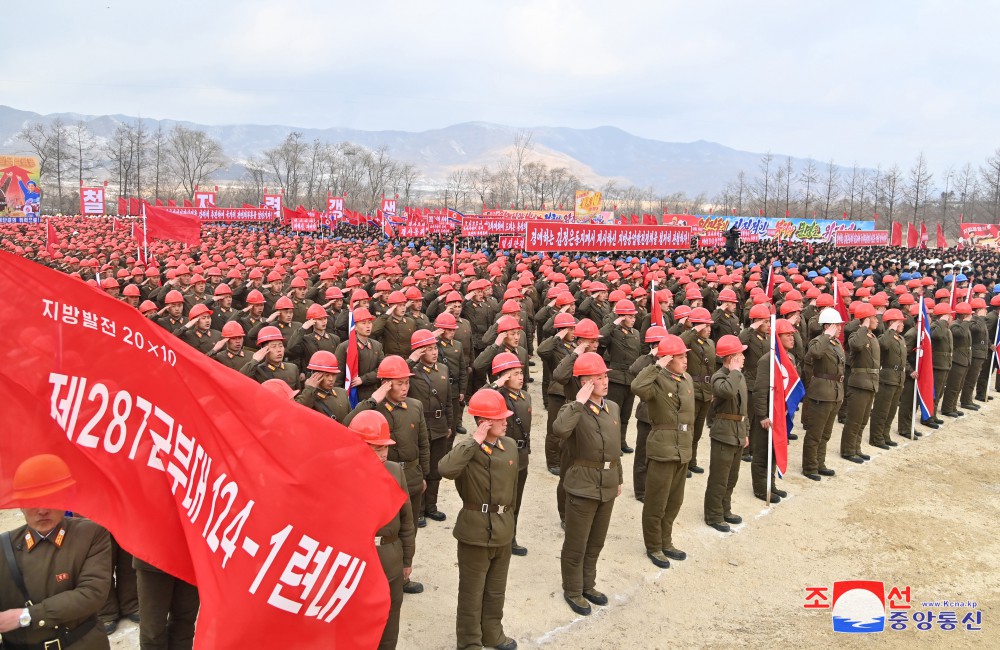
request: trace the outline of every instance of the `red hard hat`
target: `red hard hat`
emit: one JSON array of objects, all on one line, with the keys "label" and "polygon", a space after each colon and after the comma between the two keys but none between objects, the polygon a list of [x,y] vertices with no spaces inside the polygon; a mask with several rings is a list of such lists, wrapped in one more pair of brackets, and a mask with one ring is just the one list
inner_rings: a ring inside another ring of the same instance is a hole
[{"label": "red hard hat", "polygon": [[275,302],[274,309],[277,310],[294,309],[294,304],[291,299],[286,296],[282,296]]},{"label": "red hard hat", "polygon": [[905,320],[903,313],[898,309],[893,308],[885,311],[882,317],[884,322],[887,322],[899,320]]},{"label": "red hard hat", "polygon": [[391,438],[389,425],[384,415],[376,410],[366,410],[358,413],[351,421],[349,429],[359,434],[364,442],[371,445],[380,446],[388,446],[397,444]]},{"label": "red hard hat", "polygon": [[150,311],[157,311],[158,309],[155,303],[149,300],[145,300],[140,304],[139,309],[140,313],[144,314]]},{"label": "red hard hat", "polygon": [[573,371],[573,376],[583,376],[600,375],[606,373],[608,369],[603,358],[598,354],[594,352],[586,352],[578,357],[574,362]]},{"label": "red hard hat", "polygon": [[990,302],[990,306],[1000,306],[1000,294],[996,294],[991,298]]},{"label": "red hard hat", "polygon": [[515,354],[508,352],[502,352],[494,357],[491,368],[492,374],[497,375],[506,370],[513,368],[518,368],[523,367],[519,359]]},{"label": "red hard hat", "polygon": [[334,286],[326,289],[325,292],[325,300],[335,300],[344,298],[343,291],[338,287]]},{"label": "red hard hat", "polygon": [[973,298],[971,302],[972,309],[984,309],[987,307],[986,302],[983,298]]},{"label": "red hard hat", "polygon": [[899,296],[898,301],[900,305],[912,305],[916,303],[915,299],[913,295],[908,293],[904,293]]},{"label": "red hard hat", "polygon": [[678,305],[673,311],[673,315],[676,320],[680,320],[689,316],[692,310],[689,306],[685,305]]},{"label": "red hard hat", "polygon": [[575,300],[572,294],[568,291],[564,291],[556,297],[556,306],[560,307],[572,304],[574,304]]},{"label": "red hard hat", "polygon": [[311,356],[306,369],[333,374],[339,373],[339,364],[337,358],[333,353],[326,350],[318,350]]},{"label": "red hard hat", "polygon": [[521,309],[520,304],[515,301],[511,300],[506,300],[502,306],[501,313],[507,315],[520,313]]},{"label": "red hard hat", "polygon": [[718,357],[725,357],[746,350],[747,346],[742,344],[742,343],[738,337],[733,335],[723,335],[716,344],[716,353]]},{"label": "red hard hat", "polygon": [[779,311],[782,316],[792,313],[799,312],[803,309],[799,302],[791,300],[787,300],[780,305]]},{"label": "red hard hat", "polygon": [[795,332],[795,327],[786,319],[776,319],[775,330],[777,335],[786,334]]},{"label": "red hard hat", "polygon": [[424,329],[420,329],[415,331],[411,336],[411,350],[415,350],[419,348],[436,345],[437,339],[432,331]]},{"label": "red hard hat", "polygon": [[139,297],[141,294],[139,287],[133,284],[129,284],[124,287],[123,292],[122,292],[124,296],[129,297]]},{"label": "red hard hat", "polygon": [[877,307],[884,307],[888,305],[888,298],[886,294],[879,292],[872,296],[869,302],[872,306]]},{"label": "red hard hat", "polygon": [[289,288],[306,288],[306,284],[305,280],[299,277],[294,277],[290,283]]},{"label": "red hard hat", "polygon": [[248,293],[246,301],[248,305],[265,304],[265,300],[262,293],[258,290],[254,289]]},{"label": "red hard hat", "polygon": [[76,484],[67,463],[59,456],[52,454],[39,454],[28,458],[20,463],[16,469],[13,480],[13,498],[18,499],[33,499],[46,497]]},{"label": "red hard hat", "polygon": [[833,296],[827,293],[823,293],[817,298],[816,305],[818,307],[833,307]]},{"label": "red hard hat", "polygon": [[936,290],[934,294],[934,299],[944,299],[950,297],[950,292],[947,288],[942,288]]},{"label": "red hard hat", "polygon": [[212,315],[213,311],[206,305],[200,303],[193,306],[190,311],[188,316],[189,320],[193,320],[202,316],[207,315]]},{"label": "red hard hat", "polygon": [[723,289],[719,294],[718,300],[721,302],[737,303],[738,301],[736,294],[733,290],[729,289]]},{"label": "red hard hat", "polygon": [[395,355],[388,355],[380,363],[377,370],[377,377],[384,379],[397,379],[408,378],[413,374],[406,362],[402,357]]},{"label": "red hard hat", "polygon": [[694,284],[690,284],[685,291],[685,299],[690,300],[701,300],[703,297],[700,289]]},{"label": "red hard hat", "polygon": [[857,319],[861,320],[875,316],[876,312],[875,308],[869,303],[859,302],[861,303],[852,303],[852,305],[858,305],[855,312],[855,315]]},{"label": "red hard hat", "polygon": [[713,323],[711,313],[704,307],[699,307],[692,310],[688,318],[691,323],[709,324]]},{"label": "red hard hat", "polygon": [[965,315],[972,314],[972,307],[970,303],[966,302],[961,302],[956,305],[954,309],[957,314]]},{"label": "red hard hat", "polygon": [[633,315],[637,313],[635,305],[631,300],[624,299],[616,302],[614,309],[615,314],[620,315]]},{"label": "red hard hat", "polygon": [[770,318],[771,314],[770,305],[761,303],[763,304],[755,304],[749,311],[749,316],[750,320],[765,319]]},{"label": "red hard hat", "polygon": [[350,302],[353,303],[360,300],[370,300],[370,297],[366,290],[358,289],[353,291],[350,298]]},{"label": "red hard hat", "polygon": [[224,324],[222,330],[222,338],[245,338],[245,332],[241,324],[236,321],[229,321]]},{"label": "red hard hat", "polygon": [[463,302],[464,300],[462,296],[459,292],[455,291],[450,291],[445,297],[445,303],[447,304],[457,302]]},{"label": "red hard hat", "polygon": [[648,328],[645,334],[644,341],[646,343],[657,343],[663,340],[668,334],[667,329],[664,327],[655,325]]},{"label": "red hard hat", "polygon": [[275,378],[267,380],[261,384],[263,388],[287,400],[292,400],[298,392],[294,390],[282,379]]},{"label": "red hard hat", "polygon": [[308,319],[314,320],[328,318],[328,314],[321,304],[315,303],[307,308],[306,317]]},{"label": "red hard hat", "polygon": [[258,347],[265,343],[273,341],[285,341],[284,337],[280,329],[274,326],[265,326],[258,332],[257,339]]},{"label": "red hard hat", "polygon": [[357,323],[368,321],[372,321],[376,319],[367,308],[357,308],[353,310],[353,314],[354,322]]},{"label": "red hard hat", "polygon": [[513,414],[507,407],[506,401],[501,393],[492,389],[481,389],[474,394],[470,399],[468,405],[468,412],[471,416],[484,418],[490,420],[500,420],[505,419]]},{"label": "red hard hat", "polygon": [[689,350],[684,342],[679,336],[673,335],[668,333],[663,339],[659,341],[657,348],[657,356],[661,357],[666,356],[674,356],[684,354]]},{"label": "red hard hat", "polygon": [[554,319],[554,329],[563,329],[576,326],[577,322],[573,315],[566,313],[558,313]]},{"label": "red hard hat", "polygon": [[224,283],[220,283],[220,284],[216,286],[213,292],[215,296],[224,296],[233,295],[232,289],[229,285]]},{"label": "red hard hat", "polygon": [[933,315],[937,316],[944,315],[950,315],[954,313],[950,305],[946,302],[940,302],[935,305],[933,309]]},{"label": "red hard hat", "polygon": [[607,287],[604,283],[598,282],[594,282],[589,286],[588,291],[591,293],[604,292],[609,291]]},{"label": "red hard hat", "polygon": [[599,329],[592,319],[585,318],[576,323],[574,331],[575,338],[590,339],[599,339],[600,337]]},{"label": "red hard hat", "polygon": [[423,295],[420,290],[415,287],[410,287],[405,290],[404,295],[406,299],[411,301],[423,299]]},{"label": "red hard hat", "polygon": [[405,294],[401,291],[393,291],[389,296],[387,300],[388,305],[402,304],[406,302]]},{"label": "red hard hat", "polygon": [[434,322],[436,328],[448,330],[456,330],[458,326],[456,318],[450,312],[443,312],[437,316]]},{"label": "red hard hat", "polygon": [[184,298],[180,291],[175,290],[171,290],[166,296],[164,301],[166,305],[184,303]]},{"label": "red hard hat", "polygon": [[522,329],[520,323],[516,318],[509,316],[502,316],[497,323],[497,333],[503,333],[509,331]]}]

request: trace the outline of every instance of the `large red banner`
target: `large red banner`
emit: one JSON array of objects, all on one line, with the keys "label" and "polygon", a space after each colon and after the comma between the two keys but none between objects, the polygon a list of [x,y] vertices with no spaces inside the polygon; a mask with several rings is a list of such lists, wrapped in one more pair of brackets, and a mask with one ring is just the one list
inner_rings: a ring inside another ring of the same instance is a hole
[{"label": "large red banner", "polygon": [[498,248],[503,251],[512,250],[523,250],[525,240],[523,236],[515,236],[500,236],[499,239]]},{"label": "large red banner", "polygon": [[290,226],[293,231],[304,232],[312,232],[318,230],[318,219],[316,215],[298,212],[295,217],[292,217],[290,221]]},{"label": "large red banner", "polygon": [[[224,368],[118,300],[84,287],[79,281],[16,256],[0,252],[0,289],[9,307],[0,312],[0,326],[16,337],[0,356],[0,397],[8,427],[0,438],[0,507],[70,508],[106,526],[122,546],[140,558],[199,587],[201,602],[196,638],[197,648],[333,648],[376,647],[389,608],[388,588],[373,542],[376,531],[403,504],[405,496],[361,439],[331,419],[275,395],[243,375]],[[53,454],[67,465],[74,484],[37,497],[15,494],[13,479],[22,462]]]},{"label": "large red banner", "polygon": [[327,214],[330,222],[334,224],[344,219],[345,197],[343,196],[328,196]]},{"label": "large red banner", "polygon": [[194,206],[198,208],[209,208],[215,206],[216,198],[215,192],[199,191],[194,192],[193,200]]},{"label": "large red banner", "polygon": [[277,214],[270,208],[227,208],[211,207],[207,208],[187,207],[167,207],[162,210],[179,215],[197,216],[201,221],[242,222],[268,222],[274,219]]},{"label": "large red banner", "polygon": [[85,215],[102,215],[106,213],[105,206],[105,187],[80,187],[80,214]]},{"label": "large red banner", "polygon": [[978,246],[987,247],[996,247],[1000,241],[1000,225],[992,224],[968,223],[961,223],[959,226],[960,237],[967,243]]},{"label": "large red banner", "polygon": [[201,221],[195,216],[189,214],[177,213],[166,208],[160,208],[145,204],[143,210],[148,240],[165,240],[182,242],[195,247],[200,243]]},{"label": "large red banner", "polygon": [[594,252],[689,249],[691,242],[691,227],[685,226],[644,225],[640,226],[574,224],[557,222],[533,221],[527,223],[525,238],[525,250],[529,252]]},{"label": "large red banner", "polygon": [[885,230],[863,231],[858,230],[854,231],[848,231],[844,230],[835,232],[835,247],[842,247],[889,246],[889,231]]},{"label": "large red banner", "polygon": [[[502,234],[525,234],[528,222],[522,219],[482,217],[464,217],[462,221],[462,237],[481,237]],[[552,222],[558,224],[564,222]]]}]

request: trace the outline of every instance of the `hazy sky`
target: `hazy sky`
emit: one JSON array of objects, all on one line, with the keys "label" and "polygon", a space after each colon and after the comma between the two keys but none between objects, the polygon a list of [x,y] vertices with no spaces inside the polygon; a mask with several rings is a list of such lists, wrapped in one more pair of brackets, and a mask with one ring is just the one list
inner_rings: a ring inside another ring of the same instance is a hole
[{"label": "hazy sky", "polygon": [[37,112],[117,113],[218,124],[245,123],[373,129],[426,130],[466,121],[487,121],[519,126],[616,126],[641,136],[670,141],[710,140],[748,151],[767,151],[868,166],[898,162],[906,169],[922,149],[936,172],[970,161],[977,165],[1000,146],[997,27],[1000,23],[1000,4],[989,0],[796,2],[779,0],[677,2],[673,1],[453,0],[332,2],[310,0],[127,2],[120,0],[49,0],[18,24],[18,36],[0,42],[2,103]]}]

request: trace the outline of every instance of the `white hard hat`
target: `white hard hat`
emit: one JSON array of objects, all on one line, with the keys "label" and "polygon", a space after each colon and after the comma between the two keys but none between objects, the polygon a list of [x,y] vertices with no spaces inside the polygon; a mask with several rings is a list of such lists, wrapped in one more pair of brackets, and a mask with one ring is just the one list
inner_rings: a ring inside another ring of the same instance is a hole
[{"label": "white hard hat", "polygon": [[821,325],[834,324],[843,324],[843,319],[837,310],[833,308],[824,308],[820,314],[817,322]]}]

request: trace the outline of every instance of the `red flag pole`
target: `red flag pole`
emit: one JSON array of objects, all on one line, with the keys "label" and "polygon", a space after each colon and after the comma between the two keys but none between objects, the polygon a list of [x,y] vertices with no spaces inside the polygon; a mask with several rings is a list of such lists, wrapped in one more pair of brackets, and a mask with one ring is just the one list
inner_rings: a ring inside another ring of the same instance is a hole
[{"label": "red flag pole", "polygon": [[774,420],[775,378],[774,373],[775,363],[778,359],[776,345],[776,316],[772,313],[770,317],[770,336],[771,362],[769,365],[769,396],[768,419],[772,425],[768,428],[767,476],[766,479],[766,499],[767,507],[771,509],[772,475],[773,439]]}]

